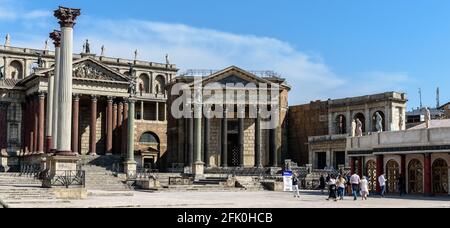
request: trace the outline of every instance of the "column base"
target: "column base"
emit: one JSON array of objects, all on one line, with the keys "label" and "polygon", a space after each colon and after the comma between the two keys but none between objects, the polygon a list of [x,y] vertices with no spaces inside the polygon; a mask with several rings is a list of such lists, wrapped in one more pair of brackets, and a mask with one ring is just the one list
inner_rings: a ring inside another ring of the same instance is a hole
[{"label": "column base", "polygon": [[204,167],[205,163],[203,162],[195,162],[192,166],[192,174],[196,175],[195,176],[195,179],[199,179],[196,177],[200,177],[204,175]]},{"label": "column base", "polygon": [[76,157],[78,154],[71,151],[59,151],[57,150],[55,154],[55,156],[65,156],[72,157]]},{"label": "column base", "polygon": [[137,163],[134,161],[128,161],[124,162],[124,172],[127,176],[128,177],[132,177],[136,176],[137,170]]},{"label": "column base", "polygon": [[[50,176],[55,178],[60,177],[73,176],[77,171],[77,163],[80,159],[76,156],[62,156],[58,154],[53,156],[48,156],[46,159],[46,167],[49,171]],[[52,186],[52,180],[48,179],[43,180],[43,187],[47,188],[51,188]]]},{"label": "column base", "polygon": [[93,152],[94,153],[91,152],[89,153],[88,154],[88,155],[93,156],[97,156],[97,153]]}]

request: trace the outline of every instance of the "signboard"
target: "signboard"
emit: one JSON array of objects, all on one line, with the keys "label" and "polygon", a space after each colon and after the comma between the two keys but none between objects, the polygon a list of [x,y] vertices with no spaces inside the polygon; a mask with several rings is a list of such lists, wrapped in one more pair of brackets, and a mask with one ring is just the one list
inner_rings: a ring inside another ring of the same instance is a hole
[{"label": "signboard", "polygon": [[293,172],[291,171],[284,171],[283,174],[284,187],[284,191],[287,192],[293,191],[292,181],[293,177]]}]

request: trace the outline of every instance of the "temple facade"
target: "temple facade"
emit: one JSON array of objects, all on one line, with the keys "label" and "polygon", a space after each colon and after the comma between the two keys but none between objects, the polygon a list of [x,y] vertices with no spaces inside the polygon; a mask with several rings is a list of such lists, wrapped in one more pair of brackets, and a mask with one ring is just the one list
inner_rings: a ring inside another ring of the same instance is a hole
[{"label": "temple facade", "polygon": [[[135,137],[134,143],[138,165],[156,168],[163,165],[167,150],[167,101],[168,95],[165,89],[166,85],[175,77],[178,70],[175,65],[107,57],[88,53],[82,53],[73,55],[72,115],[71,125],[71,151],[81,155],[102,155],[111,154],[121,156],[126,154],[128,140],[126,128],[128,113],[129,84],[132,79],[130,75],[130,64],[133,64],[134,74],[137,78],[138,86],[136,98],[135,125],[134,131]],[[19,163],[36,157],[40,154],[50,153],[52,149],[56,149],[56,139],[52,139],[51,134],[53,121],[50,113],[57,113],[48,109],[49,93],[49,78],[54,77],[55,71],[55,51],[43,50],[5,46],[0,46],[0,63],[3,67],[0,82],[0,146],[3,169],[18,169]]]}]

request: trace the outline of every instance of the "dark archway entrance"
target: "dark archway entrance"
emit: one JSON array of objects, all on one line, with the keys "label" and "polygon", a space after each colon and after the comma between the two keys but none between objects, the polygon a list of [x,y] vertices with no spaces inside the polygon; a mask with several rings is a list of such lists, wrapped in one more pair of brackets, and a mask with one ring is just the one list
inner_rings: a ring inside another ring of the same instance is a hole
[{"label": "dark archway entrance", "polygon": [[239,167],[240,165],[240,152],[239,143],[238,122],[236,119],[235,121],[231,120],[229,121],[228,122],[228,134],[227,139],[228,137],[227,148],[227,165],[230,167]]},{"label": "dark archway entrance", "polygon": [[446,161],[442,159],[438,159],[433,163],[432,172],[432,183],[433,193],[436,194],[448,194],[448,165]]}]

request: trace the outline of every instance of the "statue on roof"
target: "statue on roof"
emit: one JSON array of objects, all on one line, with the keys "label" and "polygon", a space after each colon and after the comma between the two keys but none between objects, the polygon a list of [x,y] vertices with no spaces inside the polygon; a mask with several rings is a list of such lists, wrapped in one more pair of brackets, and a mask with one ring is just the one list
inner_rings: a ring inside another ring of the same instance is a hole
[{"label": "statue on roof", "polygon": [[10,34],[7,34],[5,38],[5,45],[3,46],[10,46]]},{"label": "statue on roof", "polygon": [[104,56],[105,52],[105,47],[103,44],[101,47],[101,55],[99,56]]},{"label": "statue on roof", "polygon": [[426,128],[430,128],[431,126],[431,113],[429,108],[425,108],[425,120]]},{"label": "statue on roof", "polygon": [[137,60],[138,54],[138,50],[136,49],[134,53],[134,60]]},{"label": "statue on roof", "polygon": [[90,45],[88,40],[87,38],[83,46],[83,52],[87,54],[90,54]]},{"label": "statue on roof", "polygon": [[170,63],[169,59],[169,55],[167,53],[165,58],[166,60],[166,64],[169,65]]}]

